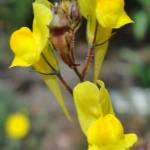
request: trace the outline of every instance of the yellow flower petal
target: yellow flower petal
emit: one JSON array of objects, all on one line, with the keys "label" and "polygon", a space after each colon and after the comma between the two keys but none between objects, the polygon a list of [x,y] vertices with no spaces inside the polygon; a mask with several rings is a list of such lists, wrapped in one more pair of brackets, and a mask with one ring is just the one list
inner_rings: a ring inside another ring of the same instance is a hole
[{"label": "yellow flower petal", "polygon": [[51,9],[52,9],[53,5],[52,3],[47,0],[35,0],[36,3],[39,3],[44,5]]},{"label": "yellow flower petal", "polygon": [[96,11],[96,15],[99,23],[100,23],[102,27],[109,28],[118,28],[128,23],[130,23],[133,21],[130,18],[124,15],[125,14],[124,7],[124,0],[99,0],[97,3]]},{"label": "yellow flower petal", "polygon": [[89,129],[88,130],[88,136],[87,134],[89,144],[100,145],[98,146],[109,145],[111,143],[115,143],[119,141],[123,138],[123,135],[124,131],[122,126],[120,122],[114,115],[110,114],[109,114],[104,117],[99,117],[101,118],[92,123]]},{"label": "yellow flower petal", "polygon": [[31,65],[36,62],[39,58],[39,53],[37,51],[34,37],[30,29],[26,27],[23,27],[13,33],[11,36],[10,41],[10,46],[15,55],[15,58],[12,65],[10,66],[19,66],[26,67]]},{"label": "yellow flower petal", "polygon": [[110,142],[115,142],[119,140],[117,139],[122,139],[123,137],[124,131],[123,127],[121,123],[117,117],[111,114],[107,114],[104,118],[104,124],[105,124],[109,134],[109,136],[107,140]]},{"label": "yellow flower petal", "polygon": [[103,150],[101,149],[97,146],[95,145],[91,145],[93,146],[89,146],[88,150]]},{"label": "yellow flower petal", "polygon": [[91,0],[93,1],[89,0],[78,0],[77,3],[78,1],[79,8],[81,15],[85,17],[86,18],[87,18],[91,15],[96,13],[93,13],[93,11],[94,11],[96,6],[97,0]]},{"label": "yellow flower petal", "polygon": [[36,43],[38,50],[39,51],[41,52],[44,48],[46,45],[48,41],[49,35],[49,31],[48,26],[50,23],[52,19],[52,14],[51,9],[46,6],[45,5],[40,3],[34,2],[33,5],[34,14],[33,29],[33,33],[36,39]]},{"label": "yellow flower petal", "polygon": [[112,105],[111,98],[108,91],[105,87],[105,85],[103,81],[99,80],[97,80],[97,85],[101,86],[100,87],[99,97],[101,108],[101,115],[104,116],[108,114],[114,114],[113,108]]},{"label": "yellow flower petal", "polygon": [[127,15],[125,11],[124,11],[118,20],[115,28],[119,28],[126,24],[133,23],[135,22]]},{"label": "yellow flower petal", "polygon": [[136,143],[138,139],[136,134],[126,134],[125,137],[126,148],[130,148],[132,145]]},{"label": "yellow flower petal", "polygon": [[99,90],[96,86],[96,85],[90,82],[86,81],[86,82],[78,84],[74,89],[73,94],[74,99],[77,111],[80,124],[82,129],[85,134],[87,133],[87,129],[88,129],[91,123],[92,122],[96,120],[101,114],[100,102],[99,97]]},{"label": "yellow flower petal", "polygon": [[20,66],[21,67],[26,67],[31,66],[31,64],[27,62],[23,59],[17,56],[15,56],[9,68]]}]

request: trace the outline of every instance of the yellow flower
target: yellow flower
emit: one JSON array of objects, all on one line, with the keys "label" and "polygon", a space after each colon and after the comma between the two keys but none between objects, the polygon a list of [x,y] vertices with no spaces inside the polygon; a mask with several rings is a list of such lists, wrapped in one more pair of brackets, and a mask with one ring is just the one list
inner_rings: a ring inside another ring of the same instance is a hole
[{"label": "yellow flower", "polygon": [[137,138],[136,134],[131,133],[129,134],[124,134],[124,130],[122,125],[118,119],[114,116],[114,115],[110,114],[105,115],[107,116],[101,117],[92,123],[88,130],[87,139],[88,137],[89,149],[87,150],[126,150],[132,146],[137,140]]},{"label": "yellow flower", "polygon": [[35,2],[33,4],[34,15],[33,28],[33,32],[28,28],[27,27],[23,27],[13,33],[10,39],[10,45],[15,55],[15,57],[12,63],[11,67],[17,66],[26,67],[36,64],[37,61],[40,60],[40,56],[42,51],[43,51],[46,46],[48,42],[49,32],[48,27],[47,27],[52,19],[52,14],[51,9],[41,3]]},{"label": "yellow flower", "polygon": [[93,121],[97,120],[100,116],[104,116],[109,113],[114,114],[111,102],[110,96],[103,82],[99,80],[97,83],[99,87],[99,88],[93,83],[88,81],[82,82],[84,83],[80,83],[74,88],[73,93],[73,95],[76,107],[80,125],[84,133],[87,134],[87,131]]},{"label": "yellow flower", "polygon": [[[70,121],[70,116],[68,111],[65,105],[63,96],[62,95],[56,76],[49,75],[52,73],[56,73],[59,72],[59,67],[57,59],[52,50],[52,48],[49,42],[49,31],[48,26],[50,23],[52,19],[52,13],[51,8],[52,10],[52,4],[47,0],[36,0],[33,4],[34,18],[33,23],[33,27],[32,32],[29,28],[25,27],[22,27],[11,35],[10,42],[10,46],[12,50],[15,55],[14,59],[10,67],[20,66],[21,67],[25,67],[32,66],[37,72],[41,73],[41,76],[44,81],[53,94],[56,98],[61,107],[68,118]],[[52,69],[53,66],[55,70]]]},{"label": "yellow flower", "polygon": [[133,22],[129,17],[124,10],[124,0],[97,0],[96,15],[98,21],[101,26],[107,28],[119,28],[124,25],[129,23],[133,23]]},{"label": "yellow flower", "polygon": [[[114,28],[119,28],[129,23],[131,23],[133,22],[130,18],[126,13],[124,9],[124,0],[92,0],[94,1],[86,0],[78,0],[78,3],[80,10],[81,15],[85,17],[87,20],[87,39],[90,46],[97,45],[95,44],[100,44],[100,45],[94,48],[94,73],[93,78],[95,82],[98,78],[103,61],[108,47],[108,42],[106,42],[110,39],[112,30]],[[97,32],[95,35],[95,31],[97,30]],[[95,42],[94,40],[95,38]]]},{"label": "yellow flower", "polygon": [[22,28],[18,30],[13,33],[10,40],[10,44],[11,48],[15,54],[15,57],[12,63],[11,67],[17,66],[21,66],[26,67],[30,66],[36,62],[38,61],[36,60],[38,60],[40,56],[40,52],[37,51],[37,49],[34,36],[33,35],[33,34],[30,29],[26,27],[22,27]]},{"label": "yellow flower", "polygon": [[15,139],[20,139],[25,137],[28,133],[30,128],[30,124],[29,120],[27,116],[19,112],[14,114],[13,114],[8,117],[6,121],[6,133],[8,137]]},{"label": "yellow flower", "polygon": [[119,28],[124,25],[133,22],[129,17],[124,10],[124,0],[96,0],[92,1],[88,0],[78,0],[78,4],[80,9],[81,14],[88,20],[91,17],[95,17],[98,21],[101,26],[107,28]]},{"label": "yellow flower", "polygon": [[124,134],[124,130],[122,125],[115,115],[112,106],[110,96],[103,82],[99,80],[98,82],[97,80],[97,85],[88,81],[78,84],[74,89],[74,99],[81,128],[86,136],[88,140],[89,147],[88,150],[126,150],[132,146],[137,140],[137,136],[134,134]]}]

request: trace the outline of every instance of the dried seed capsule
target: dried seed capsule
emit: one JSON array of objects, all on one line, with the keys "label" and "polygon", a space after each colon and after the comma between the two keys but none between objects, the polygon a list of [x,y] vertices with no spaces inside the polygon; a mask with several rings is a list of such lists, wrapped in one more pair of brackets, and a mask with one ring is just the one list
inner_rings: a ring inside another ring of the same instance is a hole
[{"label": "dried seed capsule", "polygon": [[[52,44],[54,48],[60,55],[64,62],[70,67],[76,66],[73,53],[74,47],[72,43],[74,43],[75,29],[73,23],[74,25],[75,20],[72,19],[78,16],[75,16],[74,12],[75,8],[74,5],[72,5],[71,1],[63,1],[59,4],[55,4],[53,10],[53,18],[51,22],[49,27],[50,29],[50,41]],[[72,17],[71,15],[72,12]]]}]

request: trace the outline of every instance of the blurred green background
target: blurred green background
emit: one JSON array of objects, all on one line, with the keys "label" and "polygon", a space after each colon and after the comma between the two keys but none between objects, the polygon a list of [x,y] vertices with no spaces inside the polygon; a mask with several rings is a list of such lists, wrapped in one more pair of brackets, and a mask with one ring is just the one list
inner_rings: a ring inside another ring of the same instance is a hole
[{"label": "blurred green background", "polygon": [[[22,26],[32,27],[32,21],[33,17],[32,8],[32,0],[0,0],[0,149],[4,150],[77,150],[86,149],[85,139],[82,134],[77,121],[75,111],[71,97],[64,90],[66,101],[75,120],[72,123],[68,122],[51,94],[41,80],[37,74],[28,69],[19,68],[13,69],[8,68],[12,60],[13,55],[9,47],[9,37],[12,32]],[[112,37],[107,55],[103,67],[101,76],[110,90],[117,113],[120,117],[127,131],[137,132],[141,139],[134,149],[141,150],[146,150],[150,149],[150,118],[149,120],[150,112],[150,32],[150,0],[126,0],[126,5],[125,9],[134,21],[135,23],[124,27],[118,30],[116,35]],[[15,140],[8,138],[5,132],[5,123],[8,116],[15,112],[22,112],[28,115],[31,123],[31,128],[29,133],[23,140]],[[87,48],[85,41],[85,23],[84,21],[76,40],[76,56],[79,62],[82,64],[86,56],[86,51],[81,50]],[[71,71],[63,63],[62,65],[64,76],[69,80],[72,85],[75,85],[76,81],[76,77],[74,77]],[[89,78],[91,75],[89,72]]]}]

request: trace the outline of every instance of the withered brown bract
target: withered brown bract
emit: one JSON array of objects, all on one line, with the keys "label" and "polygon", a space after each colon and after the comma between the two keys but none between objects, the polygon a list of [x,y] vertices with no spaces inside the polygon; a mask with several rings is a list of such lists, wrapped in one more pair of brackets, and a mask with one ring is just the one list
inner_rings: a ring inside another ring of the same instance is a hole
[{"label": "withered brown bract", "polygon": [[80,25],[80,17],[79,12],[76,1],[73,1],[65,0],[59,3],[55,3],[54,7],[53,8],[53,18],[49,26],[50,32],[50,41],[55,49],[61,57],[64,62],[70,67],[72,68],[78,65],[78,64],[75,63],[74,50],[74,42],[75,34]]}]

